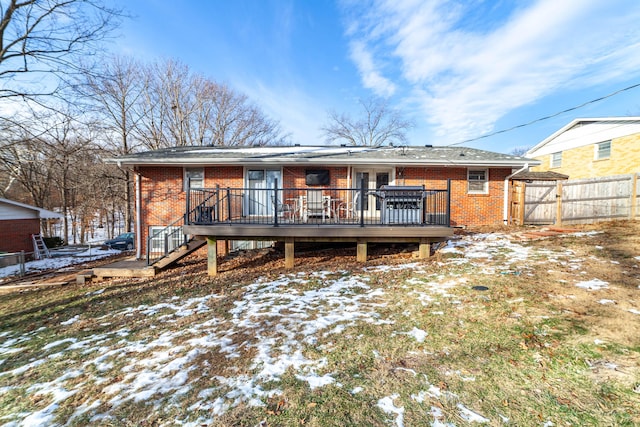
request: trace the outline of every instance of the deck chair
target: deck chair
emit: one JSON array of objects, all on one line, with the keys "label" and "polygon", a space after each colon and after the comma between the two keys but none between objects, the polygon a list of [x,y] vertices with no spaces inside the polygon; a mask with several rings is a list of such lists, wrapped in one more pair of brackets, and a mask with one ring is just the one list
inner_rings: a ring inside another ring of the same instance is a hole
[{"label": "deck chair", "polygon": [[330,211],[328,208],[328,198],[324,197],[321,190],[308,190],[307,193],[304,209],[304,219],[306,223],[309,217],[322,217],[323,223],[325,220],[325,218],[330,216]]},{"label": "deck chair", "polygon": [[286,203],[284,203],[279,200],[273,195],[271,195],[272,201],[274,209],[277,213],[279,219],[289,222],[294,220],[294,211],[290,205]]},{"label": "deck chair", "polygon": [[360,192],[355,192],[352,197],[350,201],[343,202],[338,205],[338,214],[339,218],[343,219],[348,222],[355,219],[359,218],[359,205],[358,201],[360,196]]}]

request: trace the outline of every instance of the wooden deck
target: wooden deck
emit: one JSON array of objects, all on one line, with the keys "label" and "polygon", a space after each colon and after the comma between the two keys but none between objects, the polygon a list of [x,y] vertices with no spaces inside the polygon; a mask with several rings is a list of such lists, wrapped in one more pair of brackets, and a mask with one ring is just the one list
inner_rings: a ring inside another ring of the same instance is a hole
[{"label": "wooden deck", "polygon": [[183,227],[184,233],[207,241],[208,253],[208,275],[217,275],[217,244],[218,240],[226,241],[231,240],[260,240],[284,242],[285,248],[285,266],[292,269],[295,264],[294,256],[295,242],[353,242],[357,244],[357,261],[366,263],[368,243],[419,243],[419,258],[429,258],[431,249],[431,244],[446,240],[454,234],[452,228],[443,226],[394,226],[396,225],[362,227],[358,225],[331,224],[329,227],[325,224],[266,225],[232,224],[215,224],[213,225],[187,225]]}]

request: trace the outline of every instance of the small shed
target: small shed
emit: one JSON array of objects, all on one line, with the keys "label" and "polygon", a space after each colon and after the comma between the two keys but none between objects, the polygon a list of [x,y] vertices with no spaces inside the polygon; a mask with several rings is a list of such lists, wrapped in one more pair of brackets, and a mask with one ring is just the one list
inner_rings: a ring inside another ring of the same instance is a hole
[{"label": "small shed", "polygon": [[0,197],[0,237],[0,252],[33,252],[32,234],[41,234],[41,219],[61,219],[62,215],[58,213],[30,205],[21,203]]}]

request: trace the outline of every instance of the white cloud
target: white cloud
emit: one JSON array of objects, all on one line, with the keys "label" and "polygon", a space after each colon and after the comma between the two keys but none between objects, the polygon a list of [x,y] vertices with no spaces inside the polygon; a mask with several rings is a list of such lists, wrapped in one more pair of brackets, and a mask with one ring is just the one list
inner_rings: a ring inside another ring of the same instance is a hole
[{"label": "white cloud", "polygon": [[[594,0],[540,0],[520,9],[496,11],[497,5],[489,6],[443,0],[419,1],[378,0],[369,10],[351,14],[351,20],[360,19],[359,24],[347,23],[350,30],[352,58],[360,70],[363,86],[379,91],[386,86],[403,89],[421,110],[423,118],[431,124],[438,135],[446,135],[450,143],[491,131],[497,120],[516,108],[534,103],[551,94],[618,81],[640,74],[640,32],[636,24],[640,19],[640,5],[634,0],[617,0],[609,2]],[[385,62],[386,77],[382,77],[375,64]],[[396,60],[394,74],[389,70],[390,56]]]},{"label": "white cloud", "polygon": [[374,63],[373,55],[367,48],[366,44],[360,40],[351,41],[350,48],[350,55],[359,70],[363,83],[366,88],[371,89],[379,96],[387,97],[393,95],[396,89],[394,84],[382,75]]}]

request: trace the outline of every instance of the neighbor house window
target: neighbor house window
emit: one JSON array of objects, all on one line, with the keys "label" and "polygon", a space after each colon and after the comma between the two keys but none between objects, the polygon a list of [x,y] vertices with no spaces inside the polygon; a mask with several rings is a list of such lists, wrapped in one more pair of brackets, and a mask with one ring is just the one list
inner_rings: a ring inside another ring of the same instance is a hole
[{"label": "neighbor house window", "polygon": [[605,159],[609,158],[611,154],[611,141],[607,141],[599,143],[596,146],[596,160]]},{"label": "neighbor house window", "polygon": [[204,168],[185,168],[184,181],[184,189],[191,188],[204,188]]},{"label": "neighbor house window", "polygon": [[468,169],[468,193],[473,194],[488,194],[488,169]]},{"label": "neighbor house window", "polygon": [[551,168],[557,168],[561,167],[562,161],[562,152],[556,152],[558,153],[553,153],[551,156]]}]

